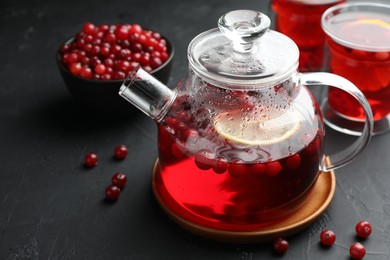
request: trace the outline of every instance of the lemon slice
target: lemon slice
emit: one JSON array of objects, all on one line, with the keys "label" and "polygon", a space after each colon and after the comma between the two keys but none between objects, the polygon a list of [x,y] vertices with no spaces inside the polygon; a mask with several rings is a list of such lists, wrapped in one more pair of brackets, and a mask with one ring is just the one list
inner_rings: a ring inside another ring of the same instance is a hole
[{"label": "lemon slice", "polygon": [[287,112],[275,118],[269,120],[265,120],[261,118],[243,117],[241,112],[239,111],[228,112],[220,114],[214,118],[214,127],[217,133],[224,138],[229,141],[241,144],[255,146],[275,144],[288,139],[296,133],[300,128],[301,123],[296,113],[292,110],[288,110]]},{"label": "lemon slice", "polygon": [[363,19],[365,20],[361,20],[353,22],[352,25],[361,24],[367,24],[378,25],[388,29],[390,29],[390,24],[382,20],[376,19]]}]

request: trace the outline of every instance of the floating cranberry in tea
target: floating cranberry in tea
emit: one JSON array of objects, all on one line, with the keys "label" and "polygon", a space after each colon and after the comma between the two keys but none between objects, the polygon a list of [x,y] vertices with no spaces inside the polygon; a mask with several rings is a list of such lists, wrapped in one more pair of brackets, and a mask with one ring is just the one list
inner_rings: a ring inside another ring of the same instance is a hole
[{"label": "floating cranberry in tea", "polygon": [[243,177],[246,173],[247,175],[248,169],[248,165],[243,163],[243,162],[238,161],[236,162],[230,163],[228,169],[229,175],[234,178],[238,178]]},{"label": "floating cranberry in tea", "polygon": [[[387,3],[373,3],[369,0],[364,3],[349,3],[327,11],[323,17],[323,26],[327,36],[327,43],[329,47],[330,55],[329,63],[330,71],[343,77],[349,80],[357,86],[366,97],[371,107],[375,122],[375,133],[381,133],[389,130],[389,125],[390,103],[388,102],[390,94],[390,50],[389,46],[390,38],[390,5]],[[342,117],[354,122],[341,127],[339,117],[332,121],[337,123],[336,128],[350,128],[352,124],[354,129],[366,116],[356,100],[337,88],[330,88],[328,94],[328,100],[330,113],[323,113],[327,120],[333,111]]]}]

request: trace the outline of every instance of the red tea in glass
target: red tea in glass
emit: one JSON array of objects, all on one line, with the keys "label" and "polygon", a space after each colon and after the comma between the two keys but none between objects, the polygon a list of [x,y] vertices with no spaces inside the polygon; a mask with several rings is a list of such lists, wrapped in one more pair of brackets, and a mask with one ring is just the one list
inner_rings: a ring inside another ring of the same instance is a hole
[{"label": "red tea in glass", "polygon": [[[331,52],[330,61],[330,71],[348,79],[358,87],[367,98],[372,109],[375,121],[379,121],[390,115],[390,5],[375,5],[370,7],[371,4],[356,4],[350,5],[340,6],[341,10],[334,14],[331,9],[328,14],[324,14],[323,26],[327,34],[327,43]],[[328,94],[328,102],[331,108],[340,115],[346,118],[357,121],[363,121],[365,117],[357,102],[342,91],[331,88]]]},{"label": "red tea in glass", "polygon": [[[158,128],[159,169],[156,173],[154,184],[160,198],[165,203],[167,207],[177,215],[196,224],[214,229],[242,231],[256,229],[271,221],[289,214],[301,206],[307,196],[305,196],[318,175],[318,166],[322,157],[322,146],[323,132],[320,119],[317,119],[318,126],[314,127],[303,119],[299,125],[288,127],[290,132],[284,136],[288,140],[275,140],[263,145],[254,145],[259,140],[250,140],[245,134],[240,137],[234,130],[228,134],[221,135],[219,120],[225,120],[224,116],[213,118],[213,114],[201,109],[191,107],[191,102],[186,95],[178,97],[175,104]],[[230,113],[231,127],[235,128],[234,117],[242,112],[234,109]],[[232,95],[241,95],[245,96],[250,93],[242,93],[231,91]],[[247,102],[237,106],[248,106]],[[286,117],[292,116],[288,111]]]},{"label": "red tea in glass", "polygon": [[325,10],[334,5],[345,2],[345,0],[272,0],[272,7],[276,14],[276,30],[290,37],[298,46],[300,50],[299,69],[301,71],[318,71],[323,68],[324,54],[324,46],[325,36],[321,28],[321,16]]}]

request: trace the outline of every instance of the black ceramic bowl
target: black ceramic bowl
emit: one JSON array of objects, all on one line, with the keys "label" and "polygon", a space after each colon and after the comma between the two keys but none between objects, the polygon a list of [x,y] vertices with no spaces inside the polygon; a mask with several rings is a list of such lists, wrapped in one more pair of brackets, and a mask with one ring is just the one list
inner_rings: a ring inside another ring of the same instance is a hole
[{"label": "black ceramic bowl", "polygon": [[[79,101],[83,108],[103,112],[107,112],[111,114],[116,113],[121,113],[135,109],[131,104],[119,96],[118,92],[124,80],[98,80],[88,79],[73,75],[68,70],[61,62],[61,54],[60,49],[57,52],[56,59],[61,75],[70,93]],[[172,67],[174,53],[174,49],[171,43],[167,38],[163,37],[167,43],[169,58],[159,67],[151,72],[150,74],[166,85],[169,79]],[[74,38],[72,38],[65,42],[66,43],[72,42]]]}]

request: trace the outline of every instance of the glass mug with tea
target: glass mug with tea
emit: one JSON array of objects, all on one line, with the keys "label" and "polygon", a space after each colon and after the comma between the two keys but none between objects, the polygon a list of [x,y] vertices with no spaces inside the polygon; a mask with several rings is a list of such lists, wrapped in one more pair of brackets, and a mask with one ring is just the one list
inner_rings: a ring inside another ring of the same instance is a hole
[{"label": "glass mug with tea", "polygon": [[298,46],[300,51],[299,70],[303,72],[314,71],[319,71],[324,69],[324,65],[325,55],[324,50],[325,36],[321,28],[321,16],[325,10],[334,5],[346,2],[345,0],[272,0],[271,5],[276,14],[275,20],[276,24],[275,29],[291,38]]},{"label": "glass mug with tea", "polygon": [[[299,54],[296,44],[286,36],[269,29],[270,19],[264,14],[249,10],[236,10],[223,15],[218,22],[219,27],[205,32],[194,38],[188,46],[189,77],[172,90],[164,85],[140,68],[133,71],[122,85],[119,94],[156,121],[158,128],[158,148],[159,156],[153,182],[155,194],[165,210],[188,223],[214,230],[226,230],[237,232],[255,230],[292,213],[305,203],[307,195],[321,171],[328,171],[347,164],[364,149],[370,139],[372,128],[372,116],[369,105],[360,91],[349,81],[339,76],[327,73],[314,73],[302,74],[297,71]],[[331,85],[350,93],[361,105],[366,114],[366,126],[363,133],[352,146],[334,155],[328,156],[323,155],[324,126],[321,112],[315,99],[304,85],[321,85]]]},{"label": "glass mug with tea", "polygon": [[[374,134],[379,134],[390,130],[390,4],[367,2],[356,2],[337,5],[327,10],[322,17],[322,26],[325,32],[330,51],[330,71],[348,79],[353,83],[363,92],[372,108],[374,119]],[[363,111],[355,100],[337,89],[329,88],[327,99],[323,104],[325,120],[329,125],[337,130],[350,134],[359,135],[363,126],[365,116]]]}]

